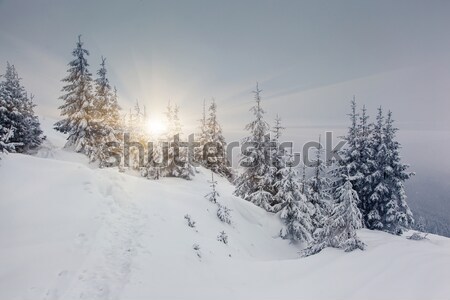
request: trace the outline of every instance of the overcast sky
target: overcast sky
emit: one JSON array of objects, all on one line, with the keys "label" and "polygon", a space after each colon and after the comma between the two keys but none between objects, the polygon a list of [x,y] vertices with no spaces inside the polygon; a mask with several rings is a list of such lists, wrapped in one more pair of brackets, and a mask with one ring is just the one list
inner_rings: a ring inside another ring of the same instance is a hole
[{"label": "overcast sky", "polygon": [[251,91],[258,80],[263,91],[263,104],[271,120],[278,112],[290,128],[310,126],[332,128],[345,125],[349,101],[354,94],[360,104],[366,104],[373,115],[378,104],[391,109],[401,129],[450,130],[449,112],[450,106],[450,1],[173,1],[40,1],[0,0],[0,61],[3,73],[7,60],[15,64],[28,90],[34,94],[40,115],[57,116],[62,79],[65,75],[78,34],[82,34],[85,46],[91,53],[88,59],[91,72],[95,74],[101,55],[106,56],[110,82],[118,88],[122,106],[128,110],[136,99],[146,105],[151,114],[158,116],[169,99],[180,106],[182,116],[189,128],[199,116],[203,99],[215,97],[219,105],[219,112],[225,131],[241,130],[249,118],[248,110],[252,100]]}]

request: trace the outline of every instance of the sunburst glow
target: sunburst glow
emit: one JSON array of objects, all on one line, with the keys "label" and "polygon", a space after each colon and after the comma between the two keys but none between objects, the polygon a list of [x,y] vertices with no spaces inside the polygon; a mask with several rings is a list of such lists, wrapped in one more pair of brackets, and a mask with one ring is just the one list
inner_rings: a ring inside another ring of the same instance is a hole
[{"label": "sunburst glow", "polygon": [[152,119],[148,120],[147,125],[146,123],[147,130],[150,134],[159,135],[164,133],[167,129],[167,127],[164,121],[154,118],[156,119]]}]

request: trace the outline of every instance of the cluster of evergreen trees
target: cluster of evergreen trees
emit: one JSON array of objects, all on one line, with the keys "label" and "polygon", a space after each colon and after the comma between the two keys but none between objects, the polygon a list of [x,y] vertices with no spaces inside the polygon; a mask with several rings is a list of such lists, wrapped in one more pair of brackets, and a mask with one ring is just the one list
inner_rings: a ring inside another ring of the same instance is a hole
[{"label": "cluster of evergreen trees", "polygon": [[34,112],[33,94],[29,97],[13,64],[7,63],[6,71],[0,84],[0,153],[11,152],[26,153],[40,145],[44,139],[38,118]]},{"label": "cluster of evergreen trees", "polygon": [[[55,124],[55,129],[68,135],[66,147],[87,155],[92,163],[98,161],[100,167],[110,166],[111,154],[116,154],[120,159],[120,167],[122,171],[127,165],[132,169],[140,172],[141,176],[151,179],[157,179],[161,177],[180,177],[188,180],[196,173],[190,157],[194,158],[197,162],[216,173],[231,178],[233,174],[225,153],[226,144],[217,116],[217,106],[214,99],[209,107],[207,117],[205,108],[197,141],[201,152],[193,153],[188,157],[188,149],[180,145],[183,138],[182,126],[179,117],[179,106],[168,104],[166,113],[166,132],[161,135],[152,135],[146,129],[148,120],[146,110],[137,103],[133,110],[126,115],[121,114],[116,89],[112,89],[108,81],[105,60],[103,56],[95,81],[88,69],[89,65],[87,61],[90,52],[85,49],[79,35],[76,47],[71,54],[75,57],[69,64],[68,76],[62,80],[67,83],[62,89],[64,93],[60,98],[64,102],[59,108],[64,118]],[[132,143],[126,157],[123,149]]]},{"label": "cluster of evergreen trees", "polygon": [[382,108],[378,108],[378,112],[374,123],[370,123],[365,107],[363,107],[360,114],[357,113],[355,100],[353,98],[350,115],[351,125],[345,138],[347,146],[341,153],[340,167],[336,171],[341,179],[346,175],[350,176],[359,197],[358,207],[362,214],[365,227],[387,231],[399,235],[405,228],[409,228],[414,223],[412,214],[406,202],[406,195],[403,183],[415,174],[407,171],[409,166],[401,162],[400,145],[396,140],[396,133],[399,129],[395,128],[391,110],[384,116]]},{"label": "cluster of evergreen trees", "polygon": [[400,146],[396,139],[396,129],[390,110],[385,117],[380,107],[374,123],[370,123],[365,106],[358,115],[355,100],[352,100],[350,118],[351,124],[345,137],[346,146],[340,153],[341,160],[329,166],[323,159],[323,149],[320,144],[316,152],[311,176],[306,178],[306,170],[303,166],[303,176],[298,178],[292,155],[288,153],[279,145],[282,131],[281,120],[278,116],[272,129],[264,119],[265,112],[261,105],[261,91],[257,85],[255,92],[255,104],[251,109],[255,119],[245,127],[250,133],[242,142],[249,144],[239,163],[245,168],[235,181],[236,186],[234,194],[261,207],[270,212],[278,213],[285,225],[279,234],[284,238],[305,242],[310,246],[304,250],[304,255],[314,254],[326,247],[337,247],[350,251],[358,248],[363,249],[364,245],[356,235],[356,229],[364,227],[399,234],[406,228],[410,228],[413,222],[412,214],[406,202],[406,195],[403,183],[413,175],[407,171],[408,165],[401,163]]},{"label": "cluster of evergreen trees", "polygon": [[87,57],[89,56],[89,51],[83,48],[83,44],[79,35],[76,47],[71,54],[75,57],[69,64],[68,76],[63,79],[66,84],[62,90],[65,93],[59,98],[65,102],[59,107],[61,114],[64,118],[56,123],[54,128],[58,131],[69,135],[66,147],[87,155],[91,162],[98,161],[101,167],[108,165],[109,156],[106,151],[106,145],[110,142],[120,142],[121,125],[118,101],[116,91],[111,89],[107,76],[107,72],[105,64],[105,59],[102,57],[99,69],[97,73],[98,77],[94,81],[88,67]]}]

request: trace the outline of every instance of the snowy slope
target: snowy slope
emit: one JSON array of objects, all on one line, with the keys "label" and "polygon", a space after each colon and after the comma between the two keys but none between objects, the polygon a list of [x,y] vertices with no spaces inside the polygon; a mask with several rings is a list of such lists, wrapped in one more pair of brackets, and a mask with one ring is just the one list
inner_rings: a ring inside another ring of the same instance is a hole
[{"label": "snowy slope", "polygon": [[[232,209],[233,225],[223,224],[216,216],[216,206],[203,197],[209,190],[208,181],[210,174],[203,168],[193,181],[165,178],[156,182],[118,172],[114,169],[96,169],[88,165],[84,156],[63,150],[64,137],[47,130],[49,140],[36,156],[11,154],[0,160],[0,299],[212,299],[362,299],[450,299],[450,239],[433,235],[423,241],[414,241],[380,232],[362,230],[358,233],[368,245],[367,251],[347,253],[331,248],[309,258],[299,258],[297,253],[299,248],[277,237],[281,224],[277,217],[231,195],[233,188],[226,180],[219,178],[220,201]],[[216,238],[222,229],[229,235],[229,245],[221,244]],[[196,228],[189,228],[184,217],[188,213],[196,222]],[[193,249],[193,243],[200,246],[199,253]]]}]

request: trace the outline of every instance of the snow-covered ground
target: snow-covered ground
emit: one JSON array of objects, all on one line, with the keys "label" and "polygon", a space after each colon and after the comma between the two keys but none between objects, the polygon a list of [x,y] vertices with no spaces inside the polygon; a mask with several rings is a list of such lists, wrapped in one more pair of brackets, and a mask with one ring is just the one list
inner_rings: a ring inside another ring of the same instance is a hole
[{"label": "snow-covered ground", "polygon": [[[277,217],[232,195],[233,188],[225,179],[219,178],[220,202],[232,209],[232,225],[222,223],[216,216],[216,206],[203,197],[209,190],[209,173],[202,168],[192,181],[170,178],[154,181],[121,173],[114,169],[96,169],[89,165],[84,156],[66,151],[62,148],[64,137],[50,130],[45,130],[49,140],[35,156],[8,154],[0,162],[0,299],[265,299],[450,299],[450,239],[430,234],[427,240],[415,241],[381,232],[360,230],[359,234],[368,246],[366,252],[356,251],[350,253],[328,248],[318,255],[299,259],[299,247],[277,237],[282,224]],[[217,235],[224,230],[229,238],[228,246],[216,240]],[[186,213],[197,223],[195,228],[187,227]],[[193,250],[193,244],[199,244],[200,250]]]}]

